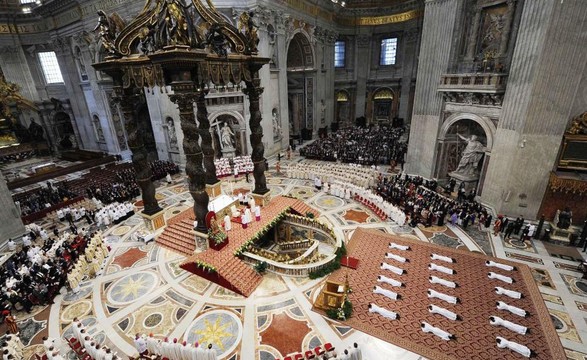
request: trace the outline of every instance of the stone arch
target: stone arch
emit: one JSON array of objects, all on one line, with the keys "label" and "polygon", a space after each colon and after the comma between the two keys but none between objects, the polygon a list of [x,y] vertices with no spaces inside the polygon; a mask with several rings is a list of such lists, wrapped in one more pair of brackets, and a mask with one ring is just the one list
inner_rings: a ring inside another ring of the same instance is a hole
[{"label": "stone arch", "polygon": [[227,119],[232,120],[232,124],[229,124],[235,134],[236,150],[236,156],[248,154],[246,131],[246,122],[244,116],[238,111],[231,111],[223,110],[221,111],[214,112],[209,115],[210,129],[212,136],[212,141],[216,156],[217,157],[222,157],[220,141],[220,128]]},{"label": "stone arch", "polygon": [[494,142],[494,138],[496,131],[496,127],[491,120],[487,117],[474,114],[470,113],[458,113],[450,116],[445,120],[440,130],[438,140],[445,140],[449,130],[455,123],[461,120],[471,120],[475,122],[481,126],[485,132],[487,141],[486,146],[489,150],[491,152]]},{"label": "stone arch", "polygon": [[287,43],[287,68],[315,69],[315,60],[314,58],[315,52],[310,40],[310,36],[303,29],[295,29]]},{"label": "stone arch", "polygon": [[391,122],[392,118],[397,115],[398,103],[398,96],[396,91],[390,87],[377,87],[370,95],[369,104],[371,108],[369,112],[371,116],[372,121],[379,122]]}]

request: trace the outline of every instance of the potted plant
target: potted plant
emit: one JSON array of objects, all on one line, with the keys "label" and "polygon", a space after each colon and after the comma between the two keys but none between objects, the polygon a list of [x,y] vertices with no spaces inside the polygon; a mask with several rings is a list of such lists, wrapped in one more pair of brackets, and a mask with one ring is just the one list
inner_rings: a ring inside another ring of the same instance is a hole
[{"label": "potted plant", "polygon": [[227,245],[228,241],[228,236],[218,225],[214,218],[210,223],[210,226],[208,230],[208,239],[209,247],[215,250],[220,250]]}]

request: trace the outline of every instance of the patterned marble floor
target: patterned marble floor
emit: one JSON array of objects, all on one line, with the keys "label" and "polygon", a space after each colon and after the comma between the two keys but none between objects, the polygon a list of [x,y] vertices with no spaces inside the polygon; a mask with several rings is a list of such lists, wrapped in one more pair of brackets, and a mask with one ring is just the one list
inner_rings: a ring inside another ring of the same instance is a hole
[{"label": "patterned marble floor", "polygon": [[[182,270],[178,266],[184,257],[154,245],[134,241],[134,234],[145,226],[136,214],[123,223],[109,229],[104,234],[113,247],[102,276],[82,282],[79,294],[63,292],[49,308],[38,308],[31,314],[18,314],[27,360],[40,350],[41,337],[47,335],[58,339],[71,335],[71,322],[74,317],[81,318],[95,338],[103,341],[122,355],[133,355],[135,351],[132,340],[136,333],[152,333],[156,336],[214,345],[221,359],[272,360],[328,341],[341,350],[357,342],[363,347],[363,359],[423,359],[419,356],[311,312],[312,299],[317,295],[323,280],[295,279],[268,273],[252,296],[245,298]],[[587,281],[581,280],[572,257],[581,255],[544,245],[539,240],[522,246],[507,243],[476,227],[463,230],[450,226],[413,229],[390,222],[382,222],[370,211],[356,202],[337,198],[315,190],[309,181],[288,179],[269,170],[268,183],[273,195],[287,194],[297,196],[322,212],[321,219],[332,224],[337,236],[348,238],[358,226],[374,229],[456,248],[464,248],[524,263],[531,267],[569,359],[587,359]],[[158,184],[157,194],[168,218],[191,206],[192,202],[182,175],[171,184]],[[227,178],[223,183],[223,190],[253,187],[242,179]],[[62,353],[72,359],[73,355],[62,341]],[[52,222],[45,220],[40,225],[49,226]],[[282,160],[282,169],[287,161]],[[273,170],[274,158],[270,163]]]}]

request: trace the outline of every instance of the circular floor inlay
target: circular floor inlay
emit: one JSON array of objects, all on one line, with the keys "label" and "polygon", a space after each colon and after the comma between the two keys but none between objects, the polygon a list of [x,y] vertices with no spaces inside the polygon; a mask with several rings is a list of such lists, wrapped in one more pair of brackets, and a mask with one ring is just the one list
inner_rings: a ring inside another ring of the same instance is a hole
[{"label": "circular floor inlay", "polygon": [[113,235],[120,236],[125,234],[132,229],[131,228],[130,226],[123,225],[125,226],[120,226],[112,231],[111,234]]},{"label": "circular floor inlay", "polygon": [[152,328],[156,326],[161,322],[163,318],[162,314],[158,313],[153,313],[146,317],[143,324],[145,328]]},{"label": "circular floor inlay", "polygon": [[156,276],[149,272],[140,272],[138,273],[130,274],[115,282],[110,288],[108,292],[108,299],[112,304],[119,305],[129,304],[129,303],[133,302],[154,290],[158,282]]},{"label": "circular floor inlay", "polygon": [[315,201],[316,205],[317,205],[323,208],[330,209],[334,209],[345,205],[345,201],[339,198],[333,196],[327,195],[319,198]]},{"label": "circular floor inlay", "polygon": [[66,322],[72,321],[75,317],[80,318],[84,316],[90,312],[92,305],[90,301],[86,300],[87,301],[80,301],[66,307],[63,311],[62,316],[62,321]]},{"label": "circular floor inlay", "polygon": [[188,328],[184,336],[188,343],[193,343],[198,340],[202,345],[206,346],[211,343],[217,352],[218,358],[223,358],[234,350],[242,337],[242,324],[235,314],[224,310],[213,310],[197,318]]}]

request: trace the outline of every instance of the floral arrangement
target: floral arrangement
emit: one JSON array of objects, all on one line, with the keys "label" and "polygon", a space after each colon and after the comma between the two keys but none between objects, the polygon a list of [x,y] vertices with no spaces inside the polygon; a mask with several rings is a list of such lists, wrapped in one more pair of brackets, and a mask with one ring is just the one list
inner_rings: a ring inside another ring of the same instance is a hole
[{"label": "floral arrangement", "polygon": [[198,267],[203,269],[208,272],[217,272],[217,269],[213,266],[205,262],[198,260],[195,261],[195,262],[197,266]]},{"label": "floral arrangement", "polygon": [[344,321],[349,318],[350,318],[352,314],[353,308],[351,301],[346,298],[343,303],[339,308],[335,309],[330,309],[326,311],[328,317],[332,318],[331,319]]},{"label": "floral arrangement", "polygon": [[290,208],[288,207],[276,216],[272,221],[267,224],[248,240],[240,247],[234,252],[234,256],[238,256],[242,255],[246,251],[247,251],[249,247],[263,236],[273,227],[286,216]]},{"label": "floral arrangement", "polygon": [[219,245],[223,243],[224,243],[227,238],[227,234],[223,231],[219,230],[220,231],[214,231],[210,228],[208,231],[208,236],[214,241],[215,245]]}]

